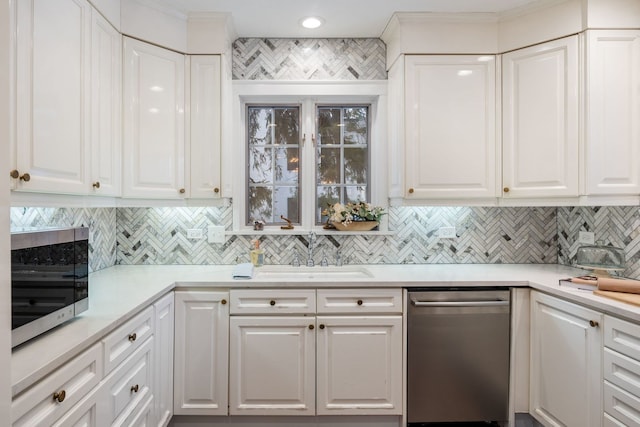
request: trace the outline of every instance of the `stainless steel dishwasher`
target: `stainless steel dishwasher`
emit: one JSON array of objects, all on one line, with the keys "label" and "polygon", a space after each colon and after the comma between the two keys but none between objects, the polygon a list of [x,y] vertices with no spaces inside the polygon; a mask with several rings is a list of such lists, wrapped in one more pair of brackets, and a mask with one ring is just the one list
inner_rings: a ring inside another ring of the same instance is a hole
[{"label": "stainless steel dishwasher", "polygon": [[409,290],[408,327],[407,417],[409,427],[430,423],[459,422],[503,422],[508,420],[510,332],[510,291],[506,289],[482,288],[430,289]]}]

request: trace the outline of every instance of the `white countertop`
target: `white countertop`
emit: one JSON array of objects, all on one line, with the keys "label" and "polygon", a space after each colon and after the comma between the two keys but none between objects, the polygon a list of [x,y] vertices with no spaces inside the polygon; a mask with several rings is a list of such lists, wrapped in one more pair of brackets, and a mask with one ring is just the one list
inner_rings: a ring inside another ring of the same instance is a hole
[{"label": "white countertop", "polygon": [[[148,265],[134,266],[115,266],[90,274],[89,309],[73,320],[15,349],[12,355],[12,396],[18,394],[67,361],[92,345],[132,317],[140,310],[174,288],[214,288],[219,289],[263,287],[277,288],[292,287],[339,287],[343,288],[366,287],[500,286],[531,287],[590,307],[605,313],[640,322],[640,308],[595,295],[591,292],[560,286],[558,280],[583,274],[583,270],[551,264],[440,264],[436,265],[373,265],[329,267],[327,274],[312,278],[303,273],[299,280],[286,280],[279,276],[269,276],[270,272],[294,267],[280,266],[266,266],[255,270],[254,278],[249,280],[234,280],[232,276],[233,266],[199,266],[191,265],[169,266]],[[340,277],[339,268],[354,274]],[[322,267],[313,267],[314,271],[322,271]],[[305,266],[298,271],[309,271]],[[366,271],[370,276],[358,273]]]}]

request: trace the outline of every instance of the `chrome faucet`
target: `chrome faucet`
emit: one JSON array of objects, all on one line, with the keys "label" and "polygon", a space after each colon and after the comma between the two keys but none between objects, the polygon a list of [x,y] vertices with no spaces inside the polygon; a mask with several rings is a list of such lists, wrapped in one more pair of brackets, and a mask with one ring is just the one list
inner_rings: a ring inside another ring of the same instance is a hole
[{"label": "chrome faucet", "polygon": [[308,237],[308,257],[306,265],[309,267],[313,267],[314,265],[313,255],[314,243],[316,239],[316,234],[312,231],[310,231]]},{"label": "chrome faucet", "polygon": [[343,265],[342,254],[340,249],[339,248],[336,252],[336,266],[341,266]]},{"label": "chrome faucet", "polygon": [[300,267],[300,261],[299,256],[297,250],[294,254],[294,256],[291,265],[295,267]]}]

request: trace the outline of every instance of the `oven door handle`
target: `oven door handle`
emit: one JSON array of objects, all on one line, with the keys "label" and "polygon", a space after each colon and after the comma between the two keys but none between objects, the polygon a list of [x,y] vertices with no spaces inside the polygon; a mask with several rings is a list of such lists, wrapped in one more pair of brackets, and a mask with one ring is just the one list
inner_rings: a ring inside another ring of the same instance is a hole
[{"label": "oven door handle", "polygon": [[507,306],[510,304],[509,301],[504,300],[486,301],[418,301],[412,299],[411,301],[414,306],[419,307],[476,307],[499,306]]}]

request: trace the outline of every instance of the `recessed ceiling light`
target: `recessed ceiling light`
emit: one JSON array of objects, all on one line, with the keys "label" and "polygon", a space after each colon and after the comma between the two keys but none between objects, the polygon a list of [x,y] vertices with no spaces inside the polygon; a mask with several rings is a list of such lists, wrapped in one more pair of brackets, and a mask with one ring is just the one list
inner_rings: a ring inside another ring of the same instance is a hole
[{"label": "recessed ceiling light", "polygon": [[320,27],[324,22],[325,21],[321,18],[319,17],[315,17],[311,16],[313,17],[307,17],[300,20],[300,24],[304,27],[310,29],[312,29]]}]

